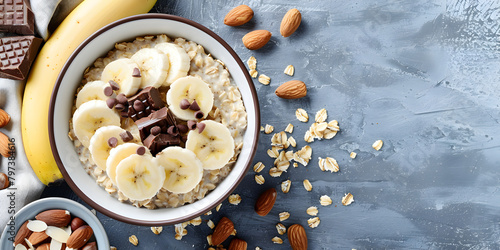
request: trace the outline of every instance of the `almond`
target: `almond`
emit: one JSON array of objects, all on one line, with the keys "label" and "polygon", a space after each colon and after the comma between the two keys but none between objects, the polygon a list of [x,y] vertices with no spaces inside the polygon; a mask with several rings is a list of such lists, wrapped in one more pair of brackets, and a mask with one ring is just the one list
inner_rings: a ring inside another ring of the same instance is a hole
[{"label": "almond", "polygon": [[246,5],[241,5],[234,8],[230,11],[228,13],[225,17],[224,20],[224,24],[228,25],[229,26],[238,26],[242,25],[246,23],[252,19],[254,14],[253,10],[248,6]]},{"label": "almond", "polygon": [[78,249],[86,244],[93,234],[93,231],[91,227],[87,225],[85,225],[80,227],[75,231],[71,234],[66,243],[67,247],[70,248],[74,249]]},{"label": "almond", "polygon": [[37,245],[45,240],[49,238],[49,237],[44,231],[42,232],[35,232],[30,235],[28,239],[28,240],[33,246]]},{"label": "almond", "polygon": [[231,242],[229,246],[228,250],[247,250],[247,242],[243,240],[236,238],[234,238]]},{"label": "almond", "polygon": [[3,157],[7,158],[11,156],[11,152],[9,148],[9,144],[10,140],[8,136],[1,132],[0,133],[0,153]]},{"label": "almond", "polygon": [[33,233],[27,228],[27,224],[30,222],[28,221],[26,221],[19,229],[14,240],[14,246],[15,246],[19,244],[23,244],[25,238],[29,238],[29,236]]},{"label": "almond", "polygon": [[270,212],[273,207],[276,200],[277,194],[276,189],[274,188],[270,188],[260,195],[256,202],[255,206],[255,210],[257,214],[261,216],[265,216]]},{"label": "almond", "polygon": [[1,128],[8,124],[11,118],[10,119],[10,115],[2,109],[0,109],[0,128]]},{"label": "almond", "polygon": [[270,39],[272,35],[270,31],[264,30],[256,30],[246,34],[242,39],[242,41],[245,47],[251,50],[256,50],[262,48]]},{"label": "almond", "polygon": [[308,246],[307,237],[305,230],[300,224],[294,224],[288,228],[288,233],[287,231],[289,241],[291,246],[293,250],[307,250]]},{"label": "almond", "polygon": [[34,217],[38,220],[44,221],[48,226],[61,227],[67,227],[71,220],[71,216],[68,210],[59,210],[55,209],[53,210],[47,210],[38,214],[38,215]]},{"label": "almond", "polygon": [[0,190],[1,190],[5,189],[9,187],[10,183],[8,176],[4,173],[0,173]]},{"label": "almond", "polygon": [[91,242],[87,244],[81,249],[84,250],[97,250],[97,243],[95,242]]},{"label": "almond", "polygon": [[78,217],[74,217],[72,220],[70,226],[71,224],[71,229],[73,232],[80,227],[84,225],[86,225],[86,224],[83,220]]},{"label": "almond", "polygon": [[297,80],[293,80],[286,82],[279,86],[275,91],[275,93],[278,97],[286,99],[294,99],[301,98],[307,95],[307,89],[305,83],[301,81]]},{"label": "almond", "polygon": [[219,222],[215,228],[215,229],[212,235],[212,245],[216,246],[222,243],[223,242],[233,233],[234,229],[234,225],[232,221],[226,217],[223,217]]},{"label": "almond", "polygon": [[289,10],[284,16],[281,23],[280,28],[280,32],[283,37],[288,37],[294,33],[297,29],[299,26],[301,22],[301,14],[296,8]]},{"label": "almond", "polygon": [[45,243],[41,245],[36,248],[36,250],[50,250],[50,243]]}]

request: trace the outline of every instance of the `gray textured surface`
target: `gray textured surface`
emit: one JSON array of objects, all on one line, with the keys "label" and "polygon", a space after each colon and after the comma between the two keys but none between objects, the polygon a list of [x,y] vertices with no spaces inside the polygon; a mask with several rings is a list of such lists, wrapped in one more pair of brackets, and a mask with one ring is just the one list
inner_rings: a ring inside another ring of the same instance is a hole
[{"label": "gray textured surface", "polygon": [[[296,126],[293,136],[297,139],[299,148],[304,146],[303,135],[311,123],[304,124],[295,119],[294,109],[305,108],[312,117],[320,108],[326,108],[330,119],[338,119],[342,131],[333,139],[311,143],[314,158],[307,167],[292,168],[279,178],[271,178],[267,173],[273,161],[265,152],[270,146],[270,135],[262,135],[255,161],[262,161],[266,166],[265,173],[266,183],[260,186],[255,183],[253,171],[249,173],[236,191],[244,199],[240,205],[234,206],[224,202],[221,211],[201,218],[216,222],[224,215],[234,220],[239,237],[249,242],[249,249],[290,249],[286,234],[283,245],[272,244],[271,238],[278,235],[275,228],[279,212],[289,211],[291,216],[284,224],[300,223],[306,227],[306,207],[318,205],[321,224],[315,229],[306,228],[310,249],[444,249],[500,249],[500,169],[499,106],[500,54],[500,3],[496,1],[441,0],[371,1],[229,1],[159,0],[153,11],[172,14],[192,19],[212,29],[229,43],[245,62],[252,54],[258,59],[258,71],[272,77],[271,86],[264,86],[254,80],[260,99],[263,123],[272,124],[279,132],[290,122]],[[99,215],[109,235],[111,244],[120,249],[207,249],[206,236],[211,233],[205,222],[197,227],[189,226],[187,235],[180,241],[174,240],[174,226],[165,227],[161,235],[154,235],[149,228],[124,224]],[[253,205],[260,192],[270,187],[276,187],[287,178],[293,183],[289,194],[279,193],[275,207],[267,217],[259,217],[253,210]],[[292,79],[300,79],[308,85],[308,97],[298,100],[281,100],[272,93],[278,85]],[[221,22],[229,9],[244,3],[253,8],[255,15],[251,22],[241,27],[228,27]],[[273,34],[270,43],[259,51],[249,51],[242,46],[241,36],[254,29],[269,29]],[[303,21],[297,32],[289,38],[279,36],[279,26],[284,13],[294,6],[302,12]],[[317,157],[336,157],[341,169],[339,173],[320,172]],[[345,192],[353,193],[355,202],[346,208],[339,202]],[[319,197],[324,194],[331,195],[335,204],[320,208]],[[284,76],[283,71],[287,64],[293,64],[297,69],[294,77]],[[311,180],[314,191],[307,193],[301,185],[304,178]],[[381,151],[372,150],[371,143],[381,138],[385,143]],[[135,248],[127,240],[131,234],[137,234],[140,244]],[[353,161],[348,154],[353,150],[359,154]]]}]

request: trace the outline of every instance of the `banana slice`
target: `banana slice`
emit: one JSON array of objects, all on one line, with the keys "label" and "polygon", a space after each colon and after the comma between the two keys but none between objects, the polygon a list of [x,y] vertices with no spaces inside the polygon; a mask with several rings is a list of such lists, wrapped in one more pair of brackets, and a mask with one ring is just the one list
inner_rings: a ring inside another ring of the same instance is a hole
[{"label": "banana slice", "polygon": [[90,142],[89,150],[91,154],[93,160],[96,165],[102,170],[106,170],[106,161],[109,157],[110,151],[113,147],[109,146],[109,141],[112,137],[116,138],[116,142],[115,147],[118,145],[123,144],[123,140],[121,139],[120,134],[127,131],[118,126],[111,125],[109,126],[100,127],[100,128],[96,130],[95,134],[91,137]]},{"label": "banana slice", "polygon": [[139,67],[135,61],[131,59],[126,58],[122,58],[111,62],[105,67],[103,71],[101,76],[101,80],[107,83],[111,80],[115,81],[120,87],[117,93],[122,93],[128,96],[132,96],[137,92],[141,85],[142,77],[136,75],[133,69],[139,69]]},{"label": "banana slice", "polygon": [[[134,143],[125,143],[120,145],[119,144],[116,148],[112,148],[109,153],[109,156],[106,161],[106,172],[112,183],[116,185],[116,168],[121,161],[131,155],[136,154],[138,147],[142,146]],[[148,149],[146,147],[146,154],[151,155]]]},{"label": "banana slice", "polygon": [[203,174],[203,166],[201,162],[192,151],[176,146],[168,147],[156,155],[157,162],[165,169],[166,178],[163,187],[169,191],[175,193],[187,193],[197,186],[201,181]]},{"label": "banana slice", "polygon": [[209,120],[202,121],[206,126],[200,134],[197,129],[189,131],[186,143],[186,149],[193,151],[203,164],[203,168],[209,170],[219,169],[225,166],[234,155],[234,140],[228,128],[217,122]]},{"label": "banana slice", "polygon": [[190,59],[187,53],[181,46],[171,43],[164,42],[156,45],[155,48],[158,49],[168,56],[168,59],[170,63],[170,67],[168,73],[165,84],[163,85],[167,86],[171,85],[174,81],[182,77],[186,77],[190,68]]},{"label": "banana slice", "polygon": [[[104,94],[104,88],[108,86],[109,86],[109,84],[105,82],[101,81],[92,81],[94,82],[89,82],[83,86],[83,88],[78,92],[76,102],[76,108],[77,108],[82,104],[88,101],[95,100],[101,100],[106,101],[109,97]],[[115,96],[114,92],[110,97],[114,97]]]},{"label": "banana slice", "polygon": [[138,65],[141,72],[142,81],[141,84],[141,88],[152,86],[158,88],[164,83],[167,77],[169,70],[169,61],[168,56],[161,51],[157,49],[153,48],[143,48],[135,53],[131,58]]},{"label": "banana slice", "polygon": [[130,199],[140,201],[152,198],[161,188],[165,180],[165,172],[163,168],[157,164],[156,160],[151,155],[145,154],[143,155],[133,154],[120,161],[120,162],[116,168],[116,180],[117,186],[122,193]]},{"label": "banana slice", "polygon": [[166,98],[169,108],[177,118],[184,120],[196,120],[195,114],[196,110],[186,109],[181,109],[181,102],[186,98],[190,104],[196,100],[204,119],[211,110],[213,106],[214,98],[213,94],[207,83],[197,77],[187,76],[186,77],[180,78],[170,85],[170,88],[167,93]]},{"label": "banana slice", "polygon": [[75,134],[79,140],[85,147],[89,147],[91,138],[98,128],[105,126],[110,125],[120,126],[120,116],[112,109],[108,108],[106,102],[101,100],[92,100],[82,104],[75,112],[72,119],[73,125],[73,129]]}]

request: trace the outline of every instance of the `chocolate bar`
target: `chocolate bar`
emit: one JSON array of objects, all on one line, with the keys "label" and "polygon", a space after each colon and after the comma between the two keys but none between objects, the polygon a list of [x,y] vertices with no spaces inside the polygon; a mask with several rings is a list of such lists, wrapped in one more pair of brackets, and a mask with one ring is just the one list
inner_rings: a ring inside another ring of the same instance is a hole
[{"label": "chocolate bar", "polygon": [[42,41],[42,39],[31,36],[18,36],[14,37],[6,37],[0,38],[0,77],[18,80],[23,80],[26,78],[32,63],[35,58]]},{"label": "chocolate bar", "polygon": [[165,148],[169,146],[176,146],[180,145],[180,138],[179,136],[175,136],[168,134],[160,134],[156,135],[150,134],[143,142],[144,146],[146,146],[150,151],[153,155],[155,155],[159,152],[163,150]]},{"label": "chocolate bar", "polygon": [[128,99],[128,117],[135,121],[142,118],[146,117],[151,114],[152,111],[157,110],[165,106],[163,101],[161,98],[159,91],[155,88],[150,86],[145,88],[135,95],[129,98]]},{"label": "chocolate bar", "polygon": [[169,110],[165,106],[163,108],[157,111],[153,111],[148,117],[144,117],[140,119],[135,122],[138,127],[139,132],[142,142],[151,134],[151,129],[156,126],[160,127],[161,130],[160,133],[168,133],[168,128],[171,126],[176,126],[175,120]]},{"label": "chocolate bar", "polygon": [[25,35],[34,35],[34,15],[28,4],[25,0],[0,0],[0,32],[4,32],[15,33]]}]

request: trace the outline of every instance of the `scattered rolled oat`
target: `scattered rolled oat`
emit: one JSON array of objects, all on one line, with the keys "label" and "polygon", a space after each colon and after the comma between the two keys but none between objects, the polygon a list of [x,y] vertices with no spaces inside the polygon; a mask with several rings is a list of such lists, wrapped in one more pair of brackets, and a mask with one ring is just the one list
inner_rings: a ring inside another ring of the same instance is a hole
[{"label": "scattered rolled oat", "polygon": [[249,72],[252,78],[256,78],[258,75],[258,71],[257,71],[253,69],[252,68]]},{"label": "scattered rolled oat", "polygon": [[280,237],[276,236],[273,238],[272,237],[272,242],[276,244],[282,244],[283,242],[283,241]]},{"label": "scattered rolled oat", "polygon": [[220,209],[222,205],[222,203],[220,203],[220,204],[216,206],[216,211],[218,212]]},{"label": "scattered rolled oat", "polygon": [[196,226],[200,225],[202,222],[201,216],[200,218],[199,216],[189,221],[190,224]]},{"label": "scattered rolled oat", "polygon": [[307,113],[304,109],[300,108],[299,107],[296,111],[296,117],[299,121],[304,122],[308,122],[309,117]]},{"label": "scattered rolled oat", "polygon": [[295,161],[302,164],[303,166],[307,166],[308,163],[311,158],[312,154],[312,149],[310,146],[306,145],[296,152],[294,154],[294,161]]},{"label": "scattered rolled oat", "polygon": [[230,195],[228,199],[230,204],[237,205],[241,202],[242,199],[241,198],[239,194],[233,194],[231,195]]},{"label": "scattered rolled oat", "polygon": [[308,179],[305,179],[303,182],[304,187],[307,191],[311,191],[312,189],[312,185]]},{"label": "scattered rolled oat", "polygon": [[283,181],[281,184],[281,186],[282,192],[286,194],[287,193],[288,193],[291,187],[291,181],[289,180],[285,180],[287,181]]},{"label": "scattered rolled oat", "polygon": [[318,210],[316,206],[312,206],[310,207],[306,210],[306,212],[307,214],[312,216],[316,216],[318,214]]},{"label": "scattered rolled oat", "polygon": [[297,168],[298,167],[298,163],[294,162],[293,165],[294,168]]},{"label": "scattered rolled oat", "polygon": [[256,250],[261,250],[263,249],[257,246],[255,249]]},{"label": "scattered rolled oat", "polygon": [[257,61],[255,57],[253,56],[251,56],[247,61],[247,62],[249,69],[250,69],[253,70],[251,69],[255,70],[257,66]]},{"label": "scattered rolled oat", "polygon": [[269,85],[271,80],[271,78],[264,74],[260,74],[258,78],[258,81],[264,85]]},{"label": "scattered rolled oat", "polygon": [[282,235],[286,233],[286,228],[282,223],[278,223],[276,226],[276,228],[279,234]]},{"label": "scattered rolled oat", "polygon": [[174,225],[175,229],[175,233],[176,233],[174,237],[177,240],[181,240],[183,236],[187,235],[187,230],[185,229],[189,222],[186,222],[177,224]]},{"label": "scattered rolled oat", "polygon": [[265,180],[263,176],[261,175],[255,175],[255,180],[257,184],[261,185],[265,183]]},{"label": "scattered rolled oat", "polygon": [[155,234],[158,235],[162,232],[163,228],[164,227],[158,226],[160,227],[151,227],[151,231]]},{"label": "scattered rolled oat", "polygon": [[269,149],[268,148],[267,153],[271,158],[278,158],[279,154],[278,149],[275,147],[271,148],[273,149]]},{"label": "scattered rolled oat", "polygon": [[229,235],[236,236],[237,232],[236,229],[233,229],[233,232]]},{"label": "scattered rolled oat", "polygon": [[308,219],[308,226],[312,228],[316,228],[320,223],[320,221],[319,217],[315,217]]},{"label": "scattered rolled oat", "polygon": [[314,137],[313,137],[311,132],[309,129],[304,135],[304,140],[309,143],[313,142],[314,141]]},{"label": "scattered rolled oat", "polygon": [[320,198],[320,204],[323,206],[327,206],[332,204],[332,200],[329,196],[325,195],[322,195]]},{"label": "scattered rolled oat", "polygon": [[212,230],[215,226],[216,225],[212,222],[214,221],[208,220],[207,224]]},{"label": "scattered rolled oat", "polygon": [[327,113],[326,109],[322,108],[324,109],[319,110],[316,114],[315,116],[315,120],[317,123],[321,123],[326,121],[327,117]]},{"label": "scattered rolled oat", "polygon": [[339,166],[337,162],[334,158],[328,157],[327,157],[324,159],[320,157],[319,158],[318,164],[321,170],[323,171],[338,172],[339,170]]},{"label": "scattered rolled oat", "polygon": [[117,248],[113,246],[110,246],[110,250],[117,250]]},{"label": "scattered rolled oat", "polygon": [[327,125],[327,129],[324,131],[323,136],[326,139],[332,139],[336,135],[339,130],[340,132],[339,124],[338,126],[338,121],[334,120],[331,120]]},{"label": "scattered rolled oat", "polygon": [[274,127],[272,125],[266,124],[265,127],[264,132],[265,134],[269,134],[273,132],[274,131]]},{"label": "scattered rolled oat", "polygon": [[293,65],[289,65],[285,68],[284,73],[290,76],[293,76],[294,74],[294,67]]},{"label": "scattered rolled oat", "polygon": [[208,245],[212,245],[212,235],[207,235],[207,241]]},{"label": "scattered rolled oat", "polygon": [[354,159],[355,157],[356,159],[357,153],[353,152],[352,152],[350,154],[350,158]]},{"label": "scattered rolled oat", "polygon": [[211,209],[210,211],[206,212],[204,215],[208,216],[212,214],[212,213]]},{"label": "scattered rolled oat", "polygon": [[129,238],[129,242],[135,246],[137,246],[139,242],[138,243],[138,239],[135,235],[131,235]]},{"label": "scattered rolled oat", "polygon": [[292,147],[296,147],[296,143],[295,139],[291,136],[288,138],[288,142]]},{"label": "scattered rolled oat", "polygon": [[290,217],[290,213],[288,212],[281,212],[279,215],[280,221],[283,221],[289,218]]},{"label": "scattered rolled oat", "polygon": [[292,133],[293,133],[294,126],[290,123],[289,123],[285,129],[285,132]]},{"label": "scattered rolled oat", "polygon": [[273,177],[277,177],[281,176],[282,172],[283,171],[281,171],[276,167],[274,167],[270,169],[269,172],[270,176]]},{"label": "scattered rolled oat", "polygon": [[344,206],[348,206],[349,205],[354,201],[353,196],[351,193],[347,193],[349,194],[345,194],[345,195],[342,199],[342,203]]},{"label": "scattered rolled oat", "polygon": [[372,146],[376,151],[377,149],[377,151],[381,149],[383,145],[383,141],[382,140],[378,140],[374,142]]},{"label": "scattered rolled oat", "polygon": [[254,172],[259,173],[265,168],[265,165],[261,162],[259,162],[255,164],[253,168]]},{"label": "scattered rolled oat", "polygon": [[260,126],[260,131],[264,131],[266,129],[262,126]]}]

